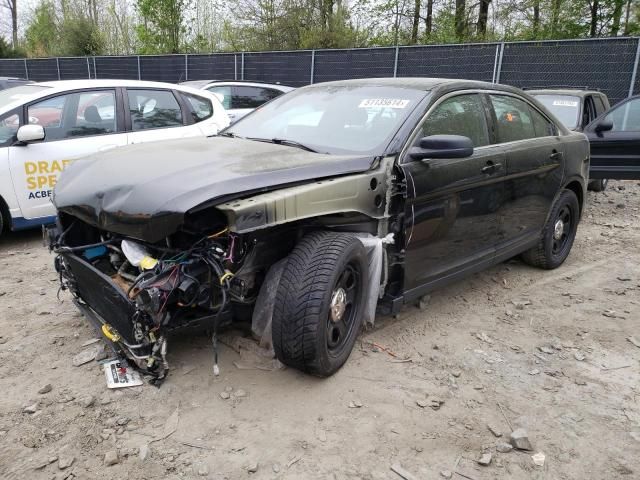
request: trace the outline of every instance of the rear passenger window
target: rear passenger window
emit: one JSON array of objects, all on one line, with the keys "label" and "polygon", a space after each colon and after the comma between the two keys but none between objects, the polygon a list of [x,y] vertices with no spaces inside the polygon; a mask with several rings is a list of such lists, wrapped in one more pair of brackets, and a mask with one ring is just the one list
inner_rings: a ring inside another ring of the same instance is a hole
[{"label": "rear passenger window", "polygon": [[213,114],[213,107],[212,102],[208,99],[183,92],[182,95],[187,101],[189,108],[190,112],[194,122],[197,123],[201,121],[211,117]]},{"label": "rear passenger window", "polygon": [[258,107],[270,100],[280,95],[282,92],[272,89],[250,86],[233,86],[233,96],[231,106],[234,109],[253,109]]},{"label": "rear passenger window", "polygon": [[44,100],[40,102],[29,105],[27,111],[29,124],[38,124],[45,128],[45,142],[66,139],[107,134],[116,132],[115,95],[114,90],[96,90],[62,95]]},{"label": "rear passenger window", "polygon": [[421,133],[416,140],[417,143],[422,137],[441,134],[462,135],[471,139],[475,148],[489,144],[489,138],[484,107],[480,96],[476,94],[467,94],[452,97],[439,104],[428,116],[421,127]]},{"label": "rear passenger window", "polygon": [[173,127],[183,125],[182,112],[179,104],[171,91],[163,90],[148,90],[128,89],[129,107],[132,126],[133,131],[149,129]]},{"label": "rear passenger window", "polygon": [[225,110],[231,109],[231,99],[232,101],[231,86],[214,86],[207,89],[207,90],[213,93],[218,95],[221,102]]},{"label": "rear passenger window", "polygon": [[529,107],[536,137],[553,136],[557,134],[555,125],[535,109],[533,107]]},{"label": "rear passenger window", "polygon": [[496,125],[497,143],[504,143],[537,137],[528,103],[516,98],[504,95],[490,95],[491,100],[497,121]]}]

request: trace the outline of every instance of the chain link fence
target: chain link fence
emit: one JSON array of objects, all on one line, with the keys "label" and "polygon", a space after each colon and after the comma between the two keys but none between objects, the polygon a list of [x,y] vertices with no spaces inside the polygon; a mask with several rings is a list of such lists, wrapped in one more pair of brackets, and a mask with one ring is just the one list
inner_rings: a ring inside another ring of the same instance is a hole
[{"label": "chain link fence", "polygon": [[438,77],[470,79],[509,84],[520,87],[544,87],[557,86],[598,88],[607,94],[612,104],[634,94],[640,94],[640,77],[638,65],[640,54],[640,38],[634,37],[596,39],[445,45],[432,45],[347,49],[198,54],[180,55],[69,57],[37,59],[0,59],[0,76],[17,76],[39,81],[95,78],[106,79],[134,79],[173,82],[204,79],[257,81],[286,84],[297,87],[317,82],[366,77]]}]

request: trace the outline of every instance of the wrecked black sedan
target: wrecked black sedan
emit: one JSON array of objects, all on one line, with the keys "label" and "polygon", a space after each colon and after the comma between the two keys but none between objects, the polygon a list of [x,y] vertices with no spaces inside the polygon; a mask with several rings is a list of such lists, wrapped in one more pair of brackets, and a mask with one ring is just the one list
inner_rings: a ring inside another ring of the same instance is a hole
[{"label": "wrecked black sedan", "polygon": [[527,263],[548,269],[560,266],[570,252],[583,207],[589,163],[589,145],[584,135],[567,131],[545,108],[517,88],[471,81],[401,78],[342,81],[304,87],[273,100],[214,138],[190,139],[124,147],[73,163],[59,180],[54,195],[59,225],[48,233],[63,287],[72,293],[78,306],[138,368],[160,379],[167,374],[167,337],[178,329],[199,325],[212,333],[214,342],[218,329],[232,322],[251,322],[254,333],[285,364],[319,376],[331,375],[345,363],[364,322],[373,322],[376,312],[390,314],[438,287],[520,254]]}]

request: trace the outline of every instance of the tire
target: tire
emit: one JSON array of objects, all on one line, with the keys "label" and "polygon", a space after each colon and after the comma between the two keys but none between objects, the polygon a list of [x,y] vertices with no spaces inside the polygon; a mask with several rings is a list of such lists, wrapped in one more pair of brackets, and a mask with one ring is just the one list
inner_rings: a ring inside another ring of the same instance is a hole
[{"label": "tire", "polygon": [[597,179],[599,180],[594,180],[590,182],[588,186],[589,190],[591,190],[597,192],[601,192],[605,190],[607,186],[608,182],[608,179]]},{"label": "tire", "polygon": [[[569,254],[575,238],[580,214],[579,202],[574,192],[569,190],[563,190],[555,202],[552,208],[538,245],[523,253],[522,257],[525,262],[533,266],[545,269],[553,269],[559,267],[565,260]],[[562,222],[562,227],[556,228],[558,222]]]},{"label": "tire", "polygon": [[314,232],[304,237],[296,246],[288,257],[278,287],[272,320],[273,347],[277,358],[286,365],[317,376],[326,377],[336,372],[348,359],[362,324],[362,313],[365,307],[368,284],[368,262],[365,248],[357,238],[350,234],[330,232]]},{"label": "tire", "polygon": [[[0,238],[4,232],[5,226],[5,216],[4,218],[5,213],[3,208],[2,207],[2,200],[0,200]],[[6,225],[8,226],[8,222]]]}]

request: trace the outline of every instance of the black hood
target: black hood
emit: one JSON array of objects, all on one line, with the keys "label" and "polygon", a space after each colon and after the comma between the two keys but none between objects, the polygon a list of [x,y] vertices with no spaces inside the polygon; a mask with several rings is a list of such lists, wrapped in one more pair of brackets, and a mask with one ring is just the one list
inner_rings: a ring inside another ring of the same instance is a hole
[{"label": "black hood", "polygon": [[235,138],[214,137],[175,140],[133,145],[115,149],[74,162],[61,176],[54,190],[53,202],[59,211],[75,216],[101,229],[151,242],[156,242],[175,232],[184,221],[184,213],[206,202],[212,205],[250,194],[304,181],[365,171],[372,167],[373,157],[318,154],[292,147]]}]

